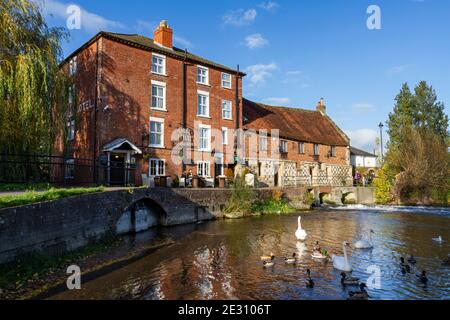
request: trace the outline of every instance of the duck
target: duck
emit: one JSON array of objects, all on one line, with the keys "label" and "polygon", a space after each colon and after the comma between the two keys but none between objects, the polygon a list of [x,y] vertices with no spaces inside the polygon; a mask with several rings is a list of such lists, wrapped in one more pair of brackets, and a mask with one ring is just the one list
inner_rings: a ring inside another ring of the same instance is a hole
[{"label": "duck", "polygon": [[295,251],[292,256],[292,258],[285,257],[285,263],[288,264],[293,264],[297,262],[297,259]]},{"label": "duck", "polygon": [[344,256],[340,256],[332,255],[332,259],[334,268],[345,272],[350,272],[352,271],[352,267],[348,259],[346,247],[349,246],[349,242],[343,242],[343,248]]},{"label": "duck", "polygon": [[271,259],[275,257],[273,253],[269,253],[271,254],[268,256],[261,256],[261,261],[268,261],[273,260]]},{"label": "duck", "polygon": [[372,234],[375,232],[371,229],[368,233],[368,239],[361,239],[354,244],[354,247],[357,249],[369,249],[373,248],[372,238]]},{"label": "duck", "polygon": [[410,271],[410,266],[406,263],[404,257],[401,257],[400,260],[400,266],[403,274],[408,273],[410,273],[411,269]]},{"label": "duck", "polygon": [[443,260],[442,264],[445,266],[450,266],[450,255],[447,256],[449,257],[445,260]]},{"label": "duck", "polygon": [[344,272],[342,272],[341,275],[341,284],[345,286],[346,285],[359,285],[359,280],[361,279],[354,277],[348,277],[346,273]]},{"label": "duck", "polygon": [[349,295],[348,300],[368,300],[369,296],[366,290],[364,289],[367,287],[365,283],[361,283],[360,286],[360,291],[356,291],[356,292],[353,291],[349,292]]},{"label": "duck", "polygon": [[408,259],[408,263],[413,264],[411,265],[415,265],[417,262],[413,255],[411,255]]},{"label": "duck", "polygon": [[273,255],[271,259],[269,260],[271,261],[263,261],[263,265],[265,268],[272,267],[273,267],[275,263],[274,261],[275,257]]},{"label": "duck", "polygon": [[439,236],[435,238],[432,238],[432,240],[438,243],[443,243],[444,242],[442,238],[442,236]]},{"label": "duck", "polygon": [[314,282],[312,278],[311,279],[311,274],[310,269],[307,269],[307,273],[306,286],[308,288],[314,288]]},{"label": "duck", "polygon": [[421,283],[426,285],[428,282],[427,274],[425,270],[419,275],[415,275],[419,278],[419,280]]},{"label": "duck", "polygon": [[298,228],[295,234],[296,238],[300,241],[304,241],[306,239],[307,235],[306,231],[303,228],[302,230],[301,221],[301,216],[299,216],[298,219]]},{"label": "duck", "polygon": [[316,241],[314,248],[313,246],[313,251],[311,255],[312,258],[315,259],[321,259],[319,260],[327,259],[328,257],[328,252],[326,249],[322,249],[319,245],[319,241]]}]

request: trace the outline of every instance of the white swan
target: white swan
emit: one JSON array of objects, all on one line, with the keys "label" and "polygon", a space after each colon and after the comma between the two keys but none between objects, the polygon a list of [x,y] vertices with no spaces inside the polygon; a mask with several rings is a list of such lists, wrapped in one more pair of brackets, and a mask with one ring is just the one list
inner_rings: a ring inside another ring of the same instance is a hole
[{"label": "white swan", "polygon": [[354,244],[354,247],[357,249],[369,249],[373,248],[372,237],[372,233],[374,233],[373,229],[372,231],[371,229],[368,234],[368,239],[361,239]]},{"label": "white swan", "polygon": [[306,231],[302,229],[301,222],[301,216],[299,216],[298,219],[298,228],[295,234],[297,240],[304,241],[306,239],[307,235]]},{"label": "white swan", "polygon": [[343,249],[344,255],[343,257],[341,256],[332,255],[332,259],[334,268],[345,272],[350,272],[352,271],[352,267],[348,260],[346,246],[350,246],[348,242],[343,242]]},{"label": "white swan", "polygon": [[439,237],[431,239],[436,242],[441,243],[443,242],[442,236],[439,236]]}]

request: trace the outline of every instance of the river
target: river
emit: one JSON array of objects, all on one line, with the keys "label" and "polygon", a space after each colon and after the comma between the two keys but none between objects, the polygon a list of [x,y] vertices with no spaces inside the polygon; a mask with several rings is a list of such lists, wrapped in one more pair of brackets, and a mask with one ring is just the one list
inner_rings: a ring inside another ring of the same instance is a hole
[{"label": "river", "polygon": [[[372,207],[353,206],[343,209],[333,209],[307,212],[286,216],[268,216],[234,220],[217,221],[148,231],[130,239],[132,245],[142,243],[156,243],[172,239],[174,243],[127,265],[99,275],[86,283],[82,282],[82,290],[60,292],[48,299],[253,299],[346,299],[352,287],[343,287],[340,282],[340,272],[334,269],[332,262],[325,263],[313,260],[310,255],[315,241],[320,241],[320,245],[335,254],[342,255],[342,243],[346,241],[353,243],[367,230],[373,229],[374,248],[370,250],[359,250],[349,247],[349,257],[354,269],[353,275],[365,281],[376,279],[366,272],[369,267],[380,272],[380,287],[369,288],[370,299],[376,300],[391,299],[450,299],[450,268],[441,264],[450,252],[450,209],[439,208]],[[400,256],[408,257],[412,253],[416,258],[417,264],[411,268],[411,273],[402,273],[399,263]],[[302,225],[309,235],[305,243],[296,242],[295,234],[298,214],[302,216]],[[272,253],[276,256],[274,268],[263,268],[259,256]],[[298,265],[285,265],[284,256],[291,256],[294,251],[300,256]],[[311,290],[305,286],[305,273],[309,267],[316,286]],[[423,286],[416,276],[423,270],[428,271],[429,283]],[[439,244],[431,239],[440,235],[445,241]]]}]

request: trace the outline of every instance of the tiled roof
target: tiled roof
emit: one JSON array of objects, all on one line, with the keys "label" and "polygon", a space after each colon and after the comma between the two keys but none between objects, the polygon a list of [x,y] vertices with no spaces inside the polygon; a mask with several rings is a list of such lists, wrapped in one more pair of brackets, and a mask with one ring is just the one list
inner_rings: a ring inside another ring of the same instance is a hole
[{"label": "tiled roof", "polygon": [[354,147],[350,147],[351,155],[361,156],[370,157],[377,157],[376,155],[365,151]]},{"label": "tiled roof", "polygon": [[336,125],[328,116],[324,115],[318,111],[284,107],[276,107],[254,102],[244,99],[243,103],[244,111],[244,128],[257,130],[266,129],[270,135],[270,129],[280,129],[280,138],[297,141],[340,146],[349,146],[349,139]]},{"label": "tiled roof", "polygon": [[[80,48],[65,59],[67,61],[78,52],[102,36],[111,40],[123,43],[132,46],[146,50],[149,50],[183,60],[185,59],[185,50],[174,47],[172,49],[161,46],[155,43],[153,39],[137,34],[123,34],[107,32],[100,32]],[[196,63],[216,68],[236,74],[238,71],[234,69],[214,62],[191,53],[187,51],[187,60]],[[240,72],[241,77],[246,75],[244,73]]]}]

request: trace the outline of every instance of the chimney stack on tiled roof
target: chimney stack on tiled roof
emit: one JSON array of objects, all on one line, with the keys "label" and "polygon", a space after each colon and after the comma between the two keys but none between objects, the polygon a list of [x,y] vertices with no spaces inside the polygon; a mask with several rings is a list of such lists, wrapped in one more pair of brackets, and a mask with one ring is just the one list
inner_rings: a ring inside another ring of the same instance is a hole
[{"label": "chimney stack on tiled roof", "polygon": [[155,30],[154,35],[154,42],[158,44],[168,48],[172,48],[173,46],[173,29],[171,29],[168,25],[166,20],[162,20],[160,23],[159,27]]},{"label": "chimney stack on tiled roof", "polygon": [[316,110],[320,112],[321,114],[325,115],[326,113],[326,107],[324,99],[325,98],[321,98],[316,107]]}]

